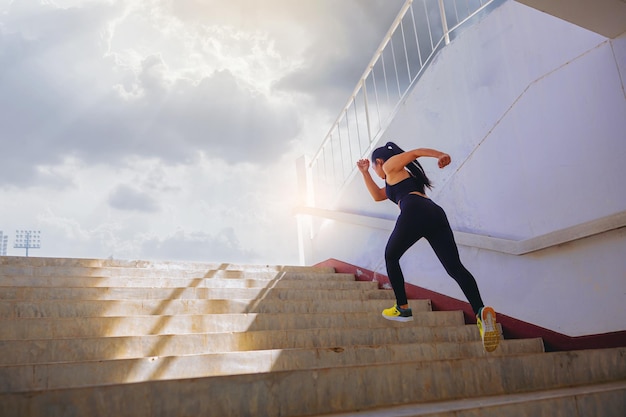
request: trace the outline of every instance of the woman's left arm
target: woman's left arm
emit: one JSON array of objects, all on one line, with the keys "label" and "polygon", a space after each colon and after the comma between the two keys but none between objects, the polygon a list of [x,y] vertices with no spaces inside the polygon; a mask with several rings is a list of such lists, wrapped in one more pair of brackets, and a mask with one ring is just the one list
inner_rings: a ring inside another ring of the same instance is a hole
[{"label": "woman's left arm", "polygon": [[439,168],[443,168],[451,163],[451,158],[448,154],[434,149],[426,148],[417,148],[419,149],[410,150],[394,156],[388,159],[383,166],[384,173],[392,173],[401,171],[411,162],[420,157],[433,157],[438,159],[438,164]]}]

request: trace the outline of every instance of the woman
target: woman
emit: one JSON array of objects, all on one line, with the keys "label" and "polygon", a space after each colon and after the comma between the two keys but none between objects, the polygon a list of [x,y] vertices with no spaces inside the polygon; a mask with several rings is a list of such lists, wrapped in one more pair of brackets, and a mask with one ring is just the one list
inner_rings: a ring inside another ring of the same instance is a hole
[{"label": "woman", "polygon": [[437,157],[439,168],[443,168],[452,162],[448,154],[432,149],[421,148],[405,152],[392,142],[388,142],[385,146],[374,150],[371,159],[375,173],[385,181],[385,187],[381,188],[375,183],[369,172],[370,161],[366,159],[359,160],[356,165],[363,176],[366,186],[375,201],[391,200],[399,206],[400,213],[385,250],[385,258],[387,273],[396,297],[396,305],[381,312],[385,319],[399,321],[413,321],[412,312],[409,307],[405,289],[405,282],[400,265],[400,257],[422,237],[426,238],[448,274],[458,283],[476,315],[483,345],[488,352],[497,349],[500,336],[496,326],[496,315],[492,307],[485,307],[482,300],[474,277],[461,263],[452,231],[444,211],[426,195],[426,188],[431,189],[432,185],[418,161],[419,157]]}]

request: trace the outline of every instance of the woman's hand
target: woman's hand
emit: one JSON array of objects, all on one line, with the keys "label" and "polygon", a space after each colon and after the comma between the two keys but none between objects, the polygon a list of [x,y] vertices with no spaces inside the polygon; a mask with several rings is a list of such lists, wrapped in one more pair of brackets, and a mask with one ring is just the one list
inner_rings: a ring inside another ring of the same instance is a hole
[{"label": "woman's hand", "polygon": [[369,159],[361,159],[356,162],[357,167],[362,174],[365,184],[368,190],[375,201],[382,201],[387,199],[385,187],[379,187],[374,181],[371,176],[369,172],[370,163]]},{"label": "woman's hand", "polygon": [[357,167],[359,170],[359,171],[363,173],[368,172],[370,166],[370,162],[369,159],[362,159],[358,161],[357,162]]},{"label": "woman's hand", "polygon": [[444,153],[438,157],[438,164],[439,168],[443,168],[451,163],[451,158],[448,154]]}]

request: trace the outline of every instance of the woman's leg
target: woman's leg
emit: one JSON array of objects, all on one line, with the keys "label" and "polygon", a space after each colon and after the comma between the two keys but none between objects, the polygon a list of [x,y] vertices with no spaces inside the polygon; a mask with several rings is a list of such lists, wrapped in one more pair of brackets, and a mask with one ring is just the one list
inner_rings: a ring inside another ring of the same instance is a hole
[{"label": "woman's leg", "polygon": [[417,217],[407,210],[400,213],[393,231],[387,243],[385,251],[385,258],[387,273],[396,298],[397,305],[402,306],[408,303],[406,294],[404,277],[400,265],[400,259],[405,252],[423,236],[423,232],[419,226]]},{"label": "woman's leg", "polygon": [[457,246],[445,212],[441,208],[437,206],[442,213],[437,226],[430,230],[426,237],[438,258],[447,272],[458,284],[472,307],[475,314],[478,314],[480,308],[484,306],[476,281],[472,274],[465,268],[460,259]]}]

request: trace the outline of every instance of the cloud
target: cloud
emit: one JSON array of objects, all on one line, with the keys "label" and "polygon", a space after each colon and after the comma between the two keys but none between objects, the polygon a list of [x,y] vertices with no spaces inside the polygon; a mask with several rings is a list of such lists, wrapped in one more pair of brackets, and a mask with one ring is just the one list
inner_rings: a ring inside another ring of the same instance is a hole
[{"label": "cloud", "polygon": [[316,147],[356,83],[403,0],[170,0],[59,0],[43,2],[0,0],[0,191],[2,228],[42,228],[42,256],[85,257],[138,257],[226,261],[293,262],[297,256],[295,224],[291,208],[296,197],[295,161],[307,147]]},{"label": "cloud", "polygon": [[276,87],[288,91],[299,91],[315,98],[317,104],[327,107],[338,114],[355,87],[359,79],[400,9],[404,1],[352,1],[332,2],[333,13],[319,14],[309,29],[310,32],[320,32],[312,43],[304,49],[302,66],[277,82]]},{"label": "cloud", "polygon": [[136,98],[108,97],[80,119],[67,128],[67,139],[63,141],[61,148],[87,161],[116,165],[132,156],[156,157],[167,163],[185,163],[192,160],[199,150],[232,163],[258,161],[260,156],[264,161],[277,153],[283,152],[298,133],[299,127],[298,115],[288,106],[276,102],[244,85],[226,70],[215,73],[195,83],[182,79],[170,85],[165,85],[159,71],[164,65],[157,57],[148,57],[137,79],[141,94]]},{"label": "cloud", "polygon": [[0,32],[0,123],[3,127],[1,139],[6,162],[0,166],[0,184],[30,185],[38,182],[37,166],[60,164],[67,156],[91,163],[121,165],[131,156],[157,157],[170,164],[189,162],[201,150],[230,163],[264,161],[290,150],[301,133],[305,114],[290,93],[303,93],[338,110],[355,84],[370,56],[362,50],[374,50],[382,32],[397,13],[401,1],[299,2],[272,0],[261,8],[256,1],[189,1],[171,2],[91,2],[64,8],[26,2],[13,2],[3,18]]},{"label": "cloud", "polygon": [[108,202],[111,207],[120,210],[138,211],[150,213],[155,212],[159,210],[159,205],[156,199],[150,195],[127,185],[118,185],[109,196]]},{"label": "cloud", "polygon": [[[17,12],[21,16],[2,29],[0,41],[0,73],[2,141],[6,163],[0,166],[0,183],[23,185],[37,183],[36,166],[60,164],[64,158],[73,157],[87,162],[120,165],[132,156],[155,157],[172,164],[190,162],[201,150],[231,163],[262,161],[289,150],[300,129],[300,117],[287,98],[272,95],[260,85],[251,84],[238,67],[240,59],[223,54],[221,62],[205,62],[205,67],[196,62],[195,72],[189,72],[171,56],[168,63],[166,51],[145,55],[147,48],[130,40],[121,51],[110,50],[121,22],[133,18],[126,10],[113,7],[96,19],[102,7],[76,9]],[[200,40],[198,32],[170,33],[183,49]],[[102,38],[105,32],[109,38],[105,43]],[[66,34],[58,28],[70,28]],[[208,72],[211,66],[219,69]]]}]

